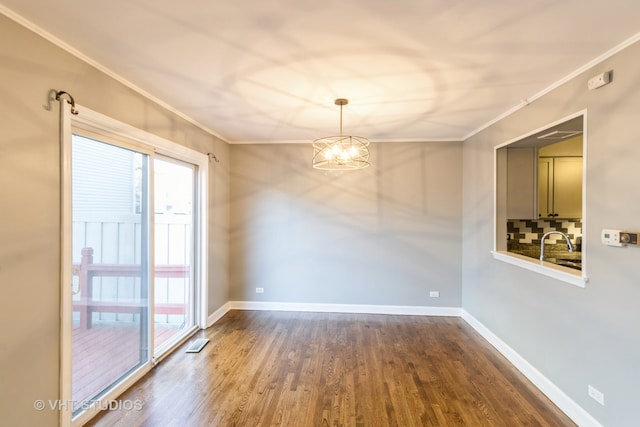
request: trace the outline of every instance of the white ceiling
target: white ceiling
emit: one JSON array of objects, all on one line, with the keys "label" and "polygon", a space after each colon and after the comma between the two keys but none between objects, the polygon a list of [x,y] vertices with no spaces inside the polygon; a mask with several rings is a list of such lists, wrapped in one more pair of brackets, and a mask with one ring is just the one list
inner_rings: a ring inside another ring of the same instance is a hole
[{"label": "white ceiling", "polygon": [[344,132],[367,137],[373,141],[400,141],[461,140],[628,40],[637,39],[640,29],[640,3],[636,0],[532,0],[526,1],[503,0],[387,0],[186,0],[0,0],[8,15],[18,15],[106,69],[229,142],[306,142],[338,132],[339,108],[333,104],[336,97],[350,98],[344,110]]}]

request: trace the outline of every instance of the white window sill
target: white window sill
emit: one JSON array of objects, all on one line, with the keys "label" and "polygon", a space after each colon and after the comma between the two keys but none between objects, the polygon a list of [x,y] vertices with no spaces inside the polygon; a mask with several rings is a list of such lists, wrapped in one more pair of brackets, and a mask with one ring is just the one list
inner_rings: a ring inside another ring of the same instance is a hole
[{"label": "white window sill", "polygon": [[585,288],[588,279],[583,272],[566,267],[560,266],[546,261],[542,261],[510,252],[500,251],[492,251],[494,259],[498,260],[530,270],[582,288]]}]

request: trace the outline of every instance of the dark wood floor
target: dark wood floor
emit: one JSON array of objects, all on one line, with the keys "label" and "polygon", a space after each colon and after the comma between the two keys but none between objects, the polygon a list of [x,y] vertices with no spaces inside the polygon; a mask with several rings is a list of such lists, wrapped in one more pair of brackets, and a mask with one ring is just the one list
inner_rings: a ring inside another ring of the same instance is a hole
[{"label": "dark wood floor", "polygon": [[231,311],[213,326],[195,336],[210,338],[211,342],[198,354],[187,354],[182,347],[118,399],[142,402],[142,410],[105,411],[89,425],[99,426],[337,426],[571,426],[575,425],[466,323],[458,318],[410,316],[276,312]]}]

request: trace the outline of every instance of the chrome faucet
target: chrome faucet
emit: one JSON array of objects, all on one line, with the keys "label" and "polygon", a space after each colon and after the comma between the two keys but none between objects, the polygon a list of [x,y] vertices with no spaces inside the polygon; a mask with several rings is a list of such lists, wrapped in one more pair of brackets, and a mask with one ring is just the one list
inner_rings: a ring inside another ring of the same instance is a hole
[{"label": "chrome faucet", "polygon": [[544,260],[544,255],[545,241],[546,237],[547,237],[552,234],[558,234],[562,235],[565,239],[567,243],[568,247],[568,252],[573,252],[573,247],[569,238],[565,233],[558,231],[553,230],[555,231],[550,231],[544,234],[541,240],[540,260]]}]

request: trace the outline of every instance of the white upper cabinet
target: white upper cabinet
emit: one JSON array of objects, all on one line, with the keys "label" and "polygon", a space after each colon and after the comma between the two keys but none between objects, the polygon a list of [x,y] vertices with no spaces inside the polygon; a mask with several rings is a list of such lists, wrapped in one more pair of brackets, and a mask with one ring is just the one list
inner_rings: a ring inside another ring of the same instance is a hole
[{"label": "white upper cabinet", "polygon": [[582,157],[551,157],[549,158],[540,158],[539,163],[538,186],[539,204],[539,217],[546,218],[582,218]]},{"label": "white upper cabinet", "polygon": [[509,147],[506,151],[506,210],[508,219],[567,218],[582,218],[582,181],[583,177],[582,136],[578,136],[572,138],[543,146]]}]

